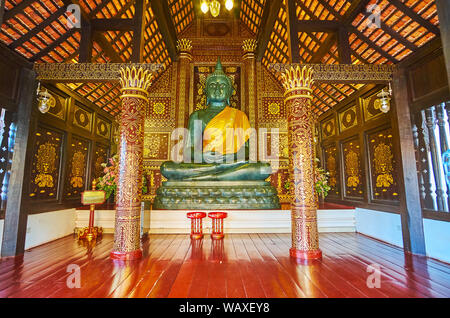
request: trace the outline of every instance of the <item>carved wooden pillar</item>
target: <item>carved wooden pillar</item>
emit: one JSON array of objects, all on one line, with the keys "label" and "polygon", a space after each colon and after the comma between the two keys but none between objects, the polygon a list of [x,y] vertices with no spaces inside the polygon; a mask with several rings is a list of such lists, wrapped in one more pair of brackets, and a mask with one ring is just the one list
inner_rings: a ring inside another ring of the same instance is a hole
[{"label": "carved wooden pillar", "polygon": [[177,93],[178,91],[177,102],[178,108],[177,127],[186,127],[189,116],[189,94],[190,78],[191,70],[190,68],[192,60],[193,59],[191,54],[192,46],[192,41],[184,38],[177,41],[177,48],[179,52],[178,88]]},{"label": "carved wooden pillar", "polygon": [[245,89],[245,108],[243,111],[247,113],[251,127],[256,127],[255,118],[256,113],[255,109],[256,105],[256,91],[255,87],[256,83],[256,60],[255,53],[257,45],[257,41],[253,39],[245,39],[242,46],[244,52],[243,57],[245,72],[246,80],[244,81]]},{"label": "carved wooden pillar", "polygon": [[121,69],[121,76],[120,81],[122,88],[122,110],[120,120],[120,145],[119,176],[117,198],[117,204],[115,220],[115,231],[113,251],[111,253],[111,258],[124,260],[141,258],[142,254],[140,247],[140,216],[142,189],[144,124],[145,108],[148,103],[148,93],[147,91],[151,84],[152,74],[147,70],[126,67],[125,69]]},{"label": "carved wooden pillar", "polygon": [[314,140],[314,123],[311,108],[312,69],[306,66],[302,68],[296,66],[290,68],[282,74],[285,91],[285,102],[287,110],[288,122],[289,162],[291,196],[292,244],[290,251],[290,257],[307,260],[321,258],[322,254],[319,245],[316,204],[315,185]]}]

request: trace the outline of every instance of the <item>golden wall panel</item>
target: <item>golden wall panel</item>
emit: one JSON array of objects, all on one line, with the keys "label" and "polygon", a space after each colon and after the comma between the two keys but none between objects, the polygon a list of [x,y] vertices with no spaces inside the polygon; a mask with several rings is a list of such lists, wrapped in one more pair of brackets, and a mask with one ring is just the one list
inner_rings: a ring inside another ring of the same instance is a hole
[{"label": "golden wall panel", "polygon": [[357,126],[358,124],[358,120],[356,104],[352,106],[343,111],[338,113],[339,121],[339,127],[341,132],[352,128]]},{"label": "golden wall panel", "polygon": [[63,133],[42,127],[38,127],[36,132],[35,143],[33,154],[29,197],[34,200],[51,199],[56,199],[59,186],[61,152],[63,140]]},{"label": "golden wall panel", "polygon": [[371,200],[398,201],[398,187],[396,173],[396,162],[394,156],[392,141],[393,137],[391,128],[380,130],[367,135],[367,144],[369,156],[370,178],[372,192],[371,196]]},{"label": "golden wall panel", "polygon": [[81,107],[75,104],[74,109],[73,122],[71,123],[76,126],[84,129],[90,132],[92,129],[92,125],[93,113],[90,111],[88,111]]}]

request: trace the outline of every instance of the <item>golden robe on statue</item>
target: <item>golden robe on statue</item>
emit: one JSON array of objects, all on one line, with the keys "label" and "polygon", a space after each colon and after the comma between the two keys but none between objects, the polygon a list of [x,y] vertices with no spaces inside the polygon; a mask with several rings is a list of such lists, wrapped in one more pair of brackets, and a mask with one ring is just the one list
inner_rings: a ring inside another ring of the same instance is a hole
[{"label": "golden robe on statue", "polygon": [[209,122],[205,128],[203,136],[203,152],[216,152],[224,155],[237,153],[241,147],[245,145],[246,141],[250,138],[250,124],[245,113],[237,109],[227,106]]}]

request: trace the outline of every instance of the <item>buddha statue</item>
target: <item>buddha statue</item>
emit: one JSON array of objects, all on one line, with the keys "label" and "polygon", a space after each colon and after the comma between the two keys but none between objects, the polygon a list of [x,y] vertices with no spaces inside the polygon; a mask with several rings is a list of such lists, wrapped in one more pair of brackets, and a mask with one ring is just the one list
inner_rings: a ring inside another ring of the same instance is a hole
[{"label": "buddha statue", "polygon": [[154,202],[154,209],[176,209],[197,208],[269,209],[280,208],[276,189],[264,180],[268,178],[272,171],[269,163],[253,162],[249,161],[249,141],[251,134],[250,124],[246,114],[238,109],[229,106],[233,90],[231,79],[224,72],[219,58],[214,72],[208,75],[205,84],[205,93],[207,97],[206,108],[194,112],[190,115],[188,123],[188,135],[184,150],[184,162],[165,161],[161,166],[161,174],[168,179],[157,191],[157,195]]},{"label": "buddha statue", "polygon": [[231,79],[224,72],[219,58],[213,73],[208,75],[206,80],[205,91],[207,98],[206,104],[207,108],[193,112],[189,118],[188,129],[189,133],[184,162],[178,163],[171,161],[164,162],[161,167],[161,174],[169,180],[206,180],[213,181],[254,180],[264,180],[270,176],[271,168],[269,163],[249,162],[249,149],[250,127],[249,121],[245,113],[229,106],[233,90]]}]

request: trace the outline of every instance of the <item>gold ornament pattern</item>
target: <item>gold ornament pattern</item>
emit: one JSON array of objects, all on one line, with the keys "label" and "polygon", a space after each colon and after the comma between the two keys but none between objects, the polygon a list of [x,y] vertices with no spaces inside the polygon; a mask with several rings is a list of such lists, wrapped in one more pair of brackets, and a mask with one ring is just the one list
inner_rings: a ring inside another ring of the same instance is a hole
[{"label": "gold ornament pattern", "polygon": [[328,183],[331,188],[328,195],[339,195],[339,167],[337,163],[337,148],[335,144],[331,144],[324,147],[325,165],[326,170],[328,171],[329,175]]},{"label": "gold ornament pattern", "polygon": [[35,144],[32,165],[30,188],[29,197],[34,200],[47,199],[55,199],[58,191],[59,169],[63,136],[61,133],[47,129],[39,126],[35,135]]},{"label": "gold ornament pattern", "polygon": [[64,194],[66,198],[70,198],[79,196],[84,189],[84,187],[86,180],[86,170],[87,160],[89,148],[89,142],[83,139],[79,138],[73,136],[71,144],[69,150],[70,156],[68,162],[67,168],[68,174]]},{"label": "gold ornament pattern", "polygon": [[128,68],[121,71],[120,83],[122,84],[122,110],[120,120],[120,137],[121,143],[119,161],[119,177],[116,204],[115,231],[113,252],[126,254],[140,249],[140,208],[142,197],[143,156],[144,138],[144,124],[145,110],[148,106],[148,88],[150,87],[152,77],[150,73],[141,69]]},{"label": "gold ornament pattern", "polygon": [[43,188],[50,187],[54,187],[54,185],[52,173],[56,170],[55,163],[57,156],[55,146],[49,142],[40,145],[38,149],[37,156],[37,161],[36,168],[39,174],[35,178],[35,183],[38,187]]},{"label": "gold ornament pattern", "polygon": [[359,140],[355,138],[348,141],[342,144],[344,165],[345,194],[346,197],[363,197],[363,190],[362,175],[361,166],[360,149]]},{"label": "gold ornament pattern", "polygon": [[372,182],[372,199],[382,200],[398,201],[398,187],[395,178],[395,165],[394,154],[392,150],[392,134],[391,127],[383,130],[372,133],[368,135],[369,156],[371,173],[373,177],[371,178]]},{"label": "gold ornament pattern", "polygon": [[394,180],[392,174],[392,162],[393,156],[390,147],[383,143],[379,143],[375,148],[374,154],[374,158],[375,172],[377,176],[376,181],[376,187],[382,187],[386,188],[393,184]]},{"label": "gold ornament pattern", "polygon": [[292,198],[291,204],[292,232],[292,247],[291,251],[298,252],[297,251],[310,253],[320,252],[319,248],[316,205],[315,182],[314,145],[314,122],[311,113],[311,91],[310,86],[312,83],[312,70],[308,68],[290,68],[282,75],[285,91],[285,101],[288,117],[289,166],[290,176],[290,190]]}]

